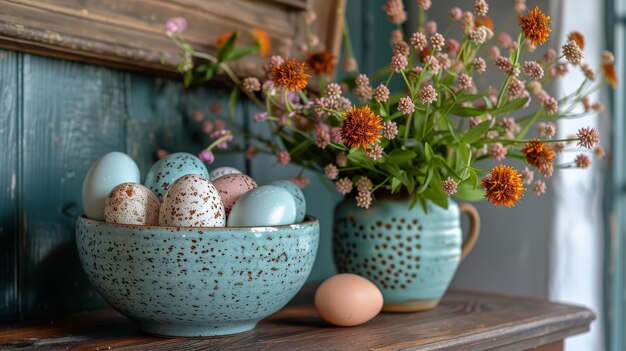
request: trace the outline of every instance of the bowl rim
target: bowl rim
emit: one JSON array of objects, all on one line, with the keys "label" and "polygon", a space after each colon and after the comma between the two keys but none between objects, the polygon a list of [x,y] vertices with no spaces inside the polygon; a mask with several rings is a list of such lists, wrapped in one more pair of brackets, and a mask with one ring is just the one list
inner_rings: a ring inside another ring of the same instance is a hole
[{"label": "bowl rim", "polygon": [[90,222],[102,225],[124,228],[140,228],[144,229],[155,228],[166,229],[178,231],[183,230],[224,231],[235,230],[242,231],[242,230],[254,232],[259,231],[265,231],[269,228],[276,229],[288,229],[286,228],[294,229],[294,226],[298,227],[315,225],[319,223],[319,220],[314,216],[307,214],[302,222],[290,224],[271,226],[242,226],[220,227],[202,227],[180,226],[160,226],[148,225],[126,224],[115,223],[102,221],[89,218],[84,214],[82,214],[78,217],[78,221]]}]

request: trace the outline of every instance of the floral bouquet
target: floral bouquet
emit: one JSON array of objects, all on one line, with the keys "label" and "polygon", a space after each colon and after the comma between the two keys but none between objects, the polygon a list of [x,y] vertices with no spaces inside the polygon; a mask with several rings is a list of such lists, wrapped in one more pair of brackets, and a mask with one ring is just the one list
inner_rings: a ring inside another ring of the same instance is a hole
[{"label": "floral bouquet", "polygon": [[[353,194],[359,207],[368,208],[379,191],[404,192],[412,196],[411,207],[419,203],[426,208],[427,200],[446,208],[450,196],[469,201],[486,199],[495,206],[513,206],[523,197],[527,185],[538,196],[546,191],[545,181],[534,176],[535,170],[543,179],[552,177],[555,168],[589,168],[591,154],[601,158],[604,154],[595,128],[581,128],[576,136],[556,140],[556,121],[565,118],[577,118],[603,109],[602,103],[590,101],[588,96],[607,82],[614,87],[617,83],[611,53],[604,52],[600,78],[583,59],[584,38],[581,33],[571,32],[560,53],[548,48],[539,60],[524,60],[523,55],[534,51],[549,39],[551,20],[539,7],[527,11],[524,0],[515,0],[515,10],[520,29],[514,40],[507,32],[495,33],[486,0],[476,0],[471,11],[451,8],[448,28],[455,24],[462,28],[462,37],[455,39],[447,36],[447,30],[438,33],[438,24],[425,18],[432,0],[419,0],[419,29],[407,34],[402,29],[407,17],[402,0],[388,0],[383,9],[397,28],[391,33],[389,66],[374,77],[360,74],[350,46],[349,36],[344,24],[345,71],[354,75],[341,82],[327,82],[335,67],[335,57],[319,47],[319,40],[311,35],[302,43],[285,43],[279,50],[284,56],[270,56],[263,68],[263,75],[239,79],[229,67],[229,62],[261,48],[267,41],[257,34],[255,43],[245,46],[237,46],[237,33],[229,34],[220,41],[217,57],[197,52],[182,38],[183,25],[168,29],[168,36],[181,47],[184,61],[179,67],[188,84],[224,71],[237,87],[262,109],[253,120],[270,125],[275,140],[249,135],[254,144],[248,154],[264,149],[275,154],[279,164],[293,163],[324,174],[342,195]],[[581,70],[585,78],[575,90],[559,99],[545,92],[548,85],[572,70]],[[573,163],[556,164],[555,154],[579,148],[583,149]],[[488,69],[497,70],[502,78],[479,85],[480,78]],[[225,131],[200,156],[211,161],[213,147],[224,144]],[[500,163],[488,171],[477,168],[476,163],[487,158]],[[510,160],[519,160],[517,169],[503,163]],[[527,137],[532,128],[538,130],[538,138]],[[306,17],[309,24],[316,19],[310,12]],[[391,84],[401,84],[401,88],[392,92]],[[295,178],[301,184],[304,178]]]}]

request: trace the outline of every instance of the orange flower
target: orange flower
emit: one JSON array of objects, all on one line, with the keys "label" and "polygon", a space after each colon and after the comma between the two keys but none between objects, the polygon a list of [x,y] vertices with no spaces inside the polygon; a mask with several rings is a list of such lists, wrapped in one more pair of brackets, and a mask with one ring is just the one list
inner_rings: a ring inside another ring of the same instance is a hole
[{"label": "orange flower", "polygon": [[259,46],[259,51],[260,55],[265,57],[269,55],[271,51],[271,41],[267,33],[264,31],[260,29],[252,29],[251,32],[252,34]]},{"label": "orange flower", "polygon": [[612,87],[616,89],[618,82],[615,70],[614,65],[609,63],[603,63],[601,67],[602,67],[603,74],[605,78]]},{"label": "orange flower", "polygon": [[286,58],[283,63],[274,67],[271,73],[272,79],[276,85],[285,87],[291,91],[297,91],[306,88],[310,75],[305,72],[305,63],[299,61],[291,58]]},{"label": "orange flower", "polygon": [[489,16],[485,16],[483,17],[477,17],[474,19],[474,23],[475,27],[485,26],[493,31],[494,29],[494,25],[492,20]]},{"label": "orange flower", "polygon": [[496,207],[502,205],[509,207],[513,207],[518,200],[523,196],[524,189],[523,184],[522,175],[513,168],[505,165],[500,164],[493,168],[488,176],[482,179],[481,183],[482,187],[486,190],[485,197],[488,201]]},{"label": "orange flower", "polygon": [[521,150],[522,153],[525,157],[528,163],[540,170],[551,165],[554,158],[555,157],[554,152],[551,147],[542,142],[538,139],[533,139],[526,144]]},{"label": "orange flower", "polygon": [[333,72],[335,67],[335,56],[327,51],[322,51],[315,53],[309,53],[307,59],[307,63],[312,70],[317,74],[329,74]]},{"label": "orange flower", "polygon": [[351,110],[344,113],[343,120],[340,131],[341,139],[346,146],[353,148],[365,148],[381,138],[381,134],[378,133],[382,128],[382,118],[374,113],[367,104],[363,106],[358,108],[354,105]]},{"label": "orange flower", "polygon": [[537,6],[535,9],[529,11],[528,16],[518,15],[518,21],[523,32],[526,38],[530,39],[533,45],[542,44],[546,42],[551,31],[549,26],[551,21],[550,16],[545,15]]},{"label": "orange flower", "polygon": [[572,31],[568,36],[568,41],[572,41],[572,40],[576,42],[578,46],[581,50],[584,50],[585,44],[585,39],[581,32],[576,31]]},{"label": "orange flower", "polygon": [[226,32],[224,33],[223,33],[217,38],[215,43],[215,47],[219,49],[220,48],[225,44],[228,39],[233,33],[231,32]]}]

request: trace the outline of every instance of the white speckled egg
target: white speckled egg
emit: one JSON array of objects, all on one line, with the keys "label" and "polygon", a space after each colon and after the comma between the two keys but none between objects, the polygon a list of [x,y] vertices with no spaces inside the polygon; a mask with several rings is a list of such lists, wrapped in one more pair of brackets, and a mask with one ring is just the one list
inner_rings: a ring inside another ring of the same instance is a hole
[{"label": "white speckled egg", "polygon": [[235,168],[231,167],[219,167],[217,168],[212,170],[209,174],[209,179],[211,180],[215,180],[225,175],[232,174],[242,174],[242,172]]},{"label": "white speckled egg", "polygon": [[296,204],[294,198],[288,191],[281,187],[273,185],[263,185],[255,188],[249,191],[239,198],[231,210],[228,220],[228,226],[269,226],[293,224],[296,217]]},{"label": "white speckled egg", "polygon": [[181,177],[171,185],[163,198],[160,209],[159,222],[161,226],[209,227],[221,227],[225,226],[226,219],[224,206],[217,190],[210,181],[203,177],[195,174],[189,174]]},{"label": "white speckled egg", "polygon": [[168,189],[176,180],[185,175],[192,174],[199,175],[208,179],[208,170],[202,161],[194,155],[188,153],[180,152],[168,155],[157,162],[153,165],[146,175],[144,185],[154,192],[160,201]]},{"label": "white speckled egg", "polygon": [[212,183],[217,189],[224,204],[225,211],[227,216],[229,215],[232,208],[238,199],[244,194],[257,186],[257,183],[250,177],[244,174],[227,174],[212,181]]},{"label": "white speckled egg", "polygon": [[306,200],[304,195],[301,189],[296,185],[292,182],[288,180],[278,180],[270,183],[272,185],[280,186],[288,191],[294,198],[296,205],[296,214],[295,223],[299,223],[303,221],[306,214]]},{"label": "white speckled egg", "polygon": [[104,155],[93,164],[89,170],[84,180],[82,188],[82,202],[85,213],[87,217],[95,220],[104,220],[104,214],[105,200],[107,196],[113,188],[122,183],[130,182],[135,183],[140,183],[140,172],[138,166],[130,156],[120,152],[111,152]]},{"label": "white speckled egg", "polygon": [[134,183],[123,183],[112,189],[105,201],[104,216],[106,222],[123,224],[144,225],[158,225],[160,204],[157,198],[151,190],[140,184]]}]

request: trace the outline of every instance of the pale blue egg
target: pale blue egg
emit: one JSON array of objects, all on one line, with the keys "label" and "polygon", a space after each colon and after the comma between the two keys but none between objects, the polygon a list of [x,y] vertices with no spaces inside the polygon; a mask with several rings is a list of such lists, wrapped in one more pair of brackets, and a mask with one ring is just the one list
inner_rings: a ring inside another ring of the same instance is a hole
[{"label": "pale blue egg", "polygon": [[178,179],[183,176],[190,174],[196,174],[208,179],[208,170],[202,161],[197,157],[189,153],[180,152],[168,155],[157,162],[153,165],[146,175],[144,185],[155,193],[160,201],[171,185]]},{"label": "pale blue egg", "polygon": [[89,170],[84,180],[82,190],[82,202],[85,213],[87,217],[95,220],[104,220],[104,210],[106,198],[110,191],[118,185],[124,183],[139,183],[141,178],[139,168],[133,159],[124,153],[120,152],[111,152],[104,155],[93,164]]},{"label": "pale blue egg", "polygon": [[239,198],[233,207],[227,221],[227,226],[270,226],[290,224],[295,223],[296,213],[296,204],[292,195],[285,189],[281,187],[273,185],[263,185],[249,191]]},{"label": "pale blue egg", "polygon": [[279,186],[285,189],[293,196],[296,203],[296,214],[295,223],[299,223],[303,221],[306,214],[306,200],[304,195],[301,189],[296,185],[292,182],[288,180],[276,180],[269,184]]}]

